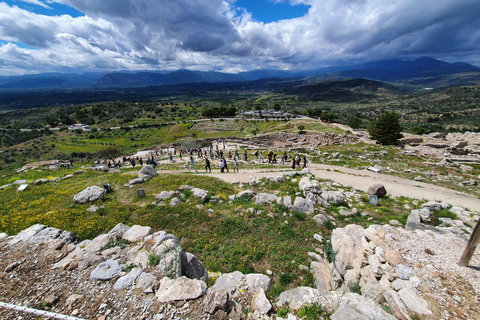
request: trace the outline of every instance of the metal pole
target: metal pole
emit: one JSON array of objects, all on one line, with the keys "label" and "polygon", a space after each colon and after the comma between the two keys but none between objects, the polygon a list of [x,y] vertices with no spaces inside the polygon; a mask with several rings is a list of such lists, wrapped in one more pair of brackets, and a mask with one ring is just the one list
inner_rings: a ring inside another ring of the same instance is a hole
[{"label": "metal pole", "polygon": [[463,267],[467,266],[474,252],[476,247],[480,241],[480,218],[474,229],[465,249],[459,262],[459,265]]},{"label": "metal pole", "polygon": [[85,320],[85,319],[69,316],[47,311],[34,309],[16,305],[0,302],[0,307],[10,309],[21,312],[28,313],[40,316],[52,318],[66,320]]}]

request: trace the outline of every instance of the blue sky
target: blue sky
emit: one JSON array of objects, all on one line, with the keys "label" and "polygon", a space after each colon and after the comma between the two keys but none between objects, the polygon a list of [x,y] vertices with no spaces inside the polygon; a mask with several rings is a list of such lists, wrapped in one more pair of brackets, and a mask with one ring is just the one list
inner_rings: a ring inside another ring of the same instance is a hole
[{"label": "blue sky", "polygon": [[212,70],[232,73],[263,68],[288,70],[313,69],[334,65],[349,64],[385,59],[411,59],[428,56],[450,62],[464,61],[480,66],[480,7],[477,0],[365,0],[359,1],[343,0],[0,0],[0,75],[10,75],[49,72],[107,72],[123,70],[174,70],[182,68],[193,70]]}]

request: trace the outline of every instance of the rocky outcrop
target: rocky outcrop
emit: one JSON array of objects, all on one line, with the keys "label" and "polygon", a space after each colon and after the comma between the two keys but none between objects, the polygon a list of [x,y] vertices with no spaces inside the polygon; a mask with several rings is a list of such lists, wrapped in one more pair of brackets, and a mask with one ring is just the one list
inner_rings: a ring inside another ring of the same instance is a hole
[{"label": "rocky outcrop", "polygon": [[73,202],[83,204],[88,203],[93,203],[104,199],[106,193],[105,189],[97,186],[90,186],[85,189],[77,194],[73,197]]}]

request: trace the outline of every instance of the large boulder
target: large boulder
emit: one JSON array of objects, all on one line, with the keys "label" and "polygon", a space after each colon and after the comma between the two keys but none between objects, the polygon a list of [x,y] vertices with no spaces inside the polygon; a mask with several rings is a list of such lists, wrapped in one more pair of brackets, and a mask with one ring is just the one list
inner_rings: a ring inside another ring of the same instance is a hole
[{"label": "large boulder", "polygon": [[309,214],[313,213],[315,209],[314,210],[314,205],[312,201],[304,199],[305,198],[300,197],[296,197],[295,202],[293,206],[293,210],[297,211],[302,213]]},{"label": "large boulder", "polygon": [[181,263],[182,275],[186,276],[191,279],[198,279],[207,282],[208,276],[207,270],[203,265],[201,261],[194,255],[190,253],[182,251],[180,255]]},{"label": "large boulder", "polygon": [[396,318],[384,311],[382,307],[371,300],[357,294],[353,293],[346,293],[341,299],[336,311],[332,314],[331,319],[334,320],[342,320],[361,319],[367,320],[371,319],[380,320],[395,320]]},{"label": "large boulder", "polygon": [[244,275],[238,271],[234,271],[233,273],[229,273],[220,275],[217,279],[215,283],[214,287],[218,289],[223,290],[232,295],[234,298],[239,296],[241,292],[253,294],[258,288],[262,288],[266,291],[270,290],[271,281],[269,277],[265,275],[261,274],[250,274]]},{"label": "large boulder", "polygon": [[332,231],[331,240],[333,252],[335,253],[335,259],[334,264],[336,269],[343,277],[349,269],[355,270],[355,274],[358,275],[362,266],[366,261],[364,254],[364,250],[362,238],[365,238],[366,233],[364,228],[360,226],[351,224],[343,228],[337,228]]},{"label": "large boulder", "polygon": [[310,267],[311,272],[314,278],[315,284],[319,293],[323,293],[328,292],[334,290],[333,282],[333,278],[331,270],[328,264],[322,261],[320,262],[312,261]]},{"label": "large boulder", "polygon": [[148,179],[158,176],[158,174],[154,167],[147,165],[149,166],[145,166],[140,170],[139,174],[139,178]]},{"label": "large boulder", "polygon": [[337,204],[343,204],[345,201],[345,196],[339,191],[329,191],[321,193],[321,197],[328,203]]},{"label": "large boulder", "polygon": [[193,192],[193,196],[202,199],[204,201],[205,201],[209,194],[209,191],[197,188],[192,188],[191,191]]},{"label": "large boulder", "polygon": [[228,301],[228,293],[223,290],[214,287],[208,288],[208,290],[203,302],[203,311],[210,314],[214,314],[218,310],[226,310]]},{"label": "large boulder", "polygon": [[260,194],[255,195],[254,200],[255,198],[255,203],[256,205],[263,204],[268,204],[272,202],[277,202],[279,198],[279,197],[273,194],[264,193],[260,193]]},{"label": "large boulder", "polygon": [[374,184],[368,188],[367,193],[370,195],[374,195],[378,197],[379,198],[384,198],[387,193],[386,189],[385,188],[382,184]]},{"label": "large boulder", "polygon": [[250,199],[254,197],[256,194],[257,193],[251,190],[245,190],[240,192],[236,195],[236,199],[240,199],[242,198],[246,199]]},{"label": "large boulder", "polygon": [[206,283],[200,280],[194,279],[190,279],[186,277],[181,277],[177,279],[169,279],[168,277],[164,277],[164,278],[160,280],[160,286],[156,293],[157,297],[160,303],[165,303],[173,301],[186,300],[191,300],[196,299],[202,296],[206,293],[207,287]]},{"label": "large boulder", "polygon": [[304,177],[300,180],[299,184],[299,188],[302,192],[303,190],[304,196],[306,196],[312,193],[318,195],[320,195],[322,192],[318,183],[318,181],[310,181],[309,177]]},{"label": "large boulder", "polygon": [[172,191],[163,191],[159,193],[155,198],[155,199],[160,200],[165,200],[171,197],[172,197],[173,193]]},{"label": "large boulder", "polygon": [[92,272],[90,275],[90,279],[92,280],[107,281],[112,279],[118,275],[121,271],[122,269],[117,260],[109,260],[99,264]]},{"label": "large boulder", "polygon": [[103,200],[105,197],[105,193],[106,193],[105,189],[97,186],[90,186],[85,189],[74,196],[73,201],[76,203],[84,204],[85,203],[93,203],[99,200]]},{"label": "large boulder", "polygon": [[147,226],[146,226],[135,225],[130,228],[123,234],[122,238],[131,242],[136,242],[141,240],[146,236],[152,234],[152,228]]}]

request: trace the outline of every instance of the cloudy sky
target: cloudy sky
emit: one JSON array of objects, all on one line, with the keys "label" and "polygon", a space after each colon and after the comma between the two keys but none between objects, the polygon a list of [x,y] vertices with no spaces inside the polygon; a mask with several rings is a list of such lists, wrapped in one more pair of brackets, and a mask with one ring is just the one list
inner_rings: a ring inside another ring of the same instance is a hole
[{"label": "cloudy sky", "polygon": [[412,59],[424,56],[430,56],[449,62],[464,61],[480,66],[480,0],[83,0],[0,0],[0,75],[9,75],[46,72],[82,72],[93,71],[104,72],[124,70],[175,70],[179,68],[236,72],[263,68],[286,69],[307,69],[391,58]]}]

